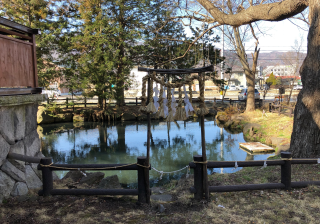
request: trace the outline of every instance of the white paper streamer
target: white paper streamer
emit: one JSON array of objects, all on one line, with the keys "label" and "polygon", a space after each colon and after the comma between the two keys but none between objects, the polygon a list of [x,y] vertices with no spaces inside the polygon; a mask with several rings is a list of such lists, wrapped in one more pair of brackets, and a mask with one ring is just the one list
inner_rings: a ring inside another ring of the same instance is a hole
[{"label": "white paper streamer", "polygon": [[164,113],[165,117],[167,117],[169,113],[168,112],[167,102],[168,102],[166,94],[167,89],[168,88],[164,87],[163,96],[162,95],[163,99],[163,103]]},{"label": "white paper streamer", "polygon": [[184,99],[185,107],[186,115],[188,116],[190,115],[188,115],[190,110],[190,112],[194,111],[193,107],[189,100],[188,95],[186,91],[186,89],[185,85],[183,85],[185,97]]},{"label": "white paper streamer", "polygon": [[[155,96],[153,97],[155,109],[158,111],[159,105],[159,101],[158,103],[159,97],[158,98],[159,94],[159,91],[157,87],[157,84],[155,88],[153,88],[153,90],[155,94]],[[155,111],[154,114],[156,113]]]}]

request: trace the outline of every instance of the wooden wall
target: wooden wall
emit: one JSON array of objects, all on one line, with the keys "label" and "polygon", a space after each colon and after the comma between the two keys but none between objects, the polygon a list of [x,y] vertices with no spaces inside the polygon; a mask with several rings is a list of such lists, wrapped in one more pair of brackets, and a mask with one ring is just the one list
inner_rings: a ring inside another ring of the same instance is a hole
[{"label": "wooden wall", "polygon": [[33,43],[23,41],[13,38],[2,35],[0,35],[0,87],[6,87],[10,88],[15,87],[25,87],[29,86],[33,87],[37,87],[36,76],[34,66],[37,66],[34,62],[34,48]]}]

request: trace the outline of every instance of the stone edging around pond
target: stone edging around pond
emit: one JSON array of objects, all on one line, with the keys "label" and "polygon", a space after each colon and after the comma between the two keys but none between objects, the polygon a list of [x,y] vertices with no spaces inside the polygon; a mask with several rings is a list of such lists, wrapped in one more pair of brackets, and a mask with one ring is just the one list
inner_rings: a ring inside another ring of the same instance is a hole
[{"label": "stone edging around pond", "polygon": [[[233,133],[238,132],[238,133],[242,132],[245,140],[247,141],[254,142],[261,142],[273,147],[275,147],[276,151],[276,154],[278,154],[282,151],[286,151],[290,149],[290,144],[287,144],[286,141],[288,139],[277,137],[268,137],[263,134],[261,125],[260,124],[252,123],[244,123],[244,118],[239,114],[232,115],[231,117],[226,114],[227,113],[222,112],[218,112],[216,116],[216,121],[218,125],[218,126],[223,127]],[[266,139],[265,141],[262,139]]]},{"label": "stone edging around pond", "polygon": [[[74,123],[88,121],[95,121],[93,122],[100,121],[120,120],[123,121],[147,121],[147,116],[146,114],[138,113],[136,114],[132,112],[117,113],[117,111],[114,113],[110,115],[105,115],[99,111],[97,113],[93,113],[88,115],[72,113],[66,113],[54,115],[52,115],[47,111],[46,111],[44,107],[39,107],[37,115],[37,123],[40,124],[46,124],[59,123],[72,122]],[[209,112],[206,116],[214,117],[217,113],[216,109],[210,108],[209,107]],[[159,119],[155,114],[151,114],[151,119],[156,120],[154,119]]]}]

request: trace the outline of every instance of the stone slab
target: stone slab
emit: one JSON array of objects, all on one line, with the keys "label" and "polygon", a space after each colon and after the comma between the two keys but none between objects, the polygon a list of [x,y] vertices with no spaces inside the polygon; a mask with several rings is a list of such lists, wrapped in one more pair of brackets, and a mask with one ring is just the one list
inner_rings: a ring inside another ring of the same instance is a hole
[{"label": "stone slab", "polygon": [[0,172],[0,199],[3,198],[5,199],[9,197],[12,190],[14,186],[15,182],[12,178],[5,173],[1,171]]},{"label": "stone slab", "polygon": [[10,146],[7,141],[3,138],[1,134],[0,135],[0,166],[4,163],[9,152],[10,148]]},{"label": "stone slab", "polygon": [[37,129],[37,118],[38,104],[36,103],[28,105],[25,106],[25,116],[29,119],[26,119],[25,128],[25,134],[28,135],[33,131]]},{"label": "stone slab", "polygon": [[26,183],[20,182],[16,182],[14,186],[12,191],[11,192],[11,196],[22,196],[27,194],[28,192],[28,188]]},{"label": "stone slab", "polygon": [[259,142],[249,142],[245,143],[239,143],[240,147],[246,150],[247,150],[252,153],[260,153],[265,152],[263,153],[271,152],[271,153],[275,151],[273,148],[267,145],[263,144]]},{"label": "stone slab", "polygon": [[21,182],[25,182],[25,173],[24,173],[16,167],[13,165],[12,165],[7,159],[3,165],[2,164],[1,170],[11,177],[15,180]]},{"label": "stone slab", "polygon": [[41,144],[39,136],[36,129],[30,133],[30,134],[26,136],[24,140],[25,150],[25,155],[30,156],[35,156],[40,150],[40,144]]},{"label": "stone slab", "polygon": [[42,187],[42,183],[40,179],[33,170],[31,166],[30,165],[26,165],[26,173],[25,171],[26,179],[26,183],[28,187],[28,189],[38,189]]}]

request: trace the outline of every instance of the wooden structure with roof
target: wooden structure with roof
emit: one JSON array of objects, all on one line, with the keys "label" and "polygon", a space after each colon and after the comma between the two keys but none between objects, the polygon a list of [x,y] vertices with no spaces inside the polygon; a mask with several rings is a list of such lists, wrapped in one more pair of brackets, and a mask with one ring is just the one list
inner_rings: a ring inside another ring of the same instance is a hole
[{"label": "wooden structure with roof", "polygon": [[27,27],[4,18],[0,17],[0,95],[9,95],[32,94],[41,93],[41,88],[38,88],[37,61],[36,52],[36,35],[40,34],[40,30]]}]

